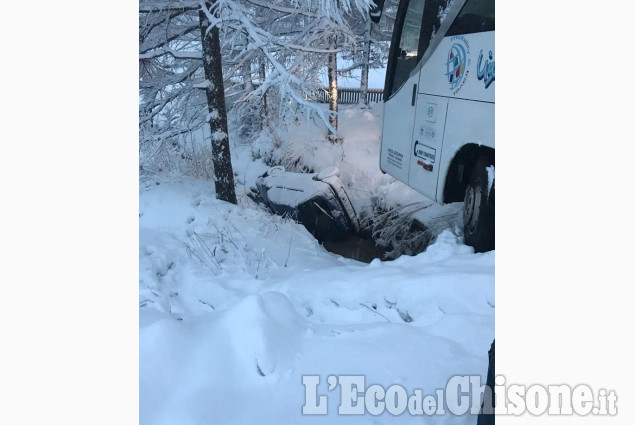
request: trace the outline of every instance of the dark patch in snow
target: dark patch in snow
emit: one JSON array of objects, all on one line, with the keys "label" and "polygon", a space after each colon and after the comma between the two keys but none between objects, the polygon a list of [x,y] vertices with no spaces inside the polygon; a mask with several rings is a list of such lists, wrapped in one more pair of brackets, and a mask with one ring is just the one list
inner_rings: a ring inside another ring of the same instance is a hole
[{"label": "dark patch in snow", "polygon": [[396,310],[400,317],[404,322],[409,323],[413,322],[413,318],[411,317],[407,311],[403,312],[398,309],[396,309]]},{"label": "dark patch in snow", "polygon": [[145,299],[141,301],[140,302],[139,308],[145,307],[149,304],[148,303],[154,304],[156,302],[150,299]]},{"label": "dark patch in snow", "polygon": [[338,303],[332,299],[329,300],[334,304],[334,305],[338,307],[340,306],[339,303]]},{"label": "dark patch in snow", "polygon": [[366,308],[373,313],[382,317],[390,323],[392,323],[390,319],[389,319],[385,316],[369,307],[366,305],[362,303],[360,303],[360,305]]},{"label": "dark patch in snow", "polygon": [[257,372],[258,372],[260,376],[264,377],[265,375],[261,369],[258,363],[257,358],[256,360],[256,364]]},{"label": "dark patch in snow", "polygon": [[338,254],[344,257],[354,259],[362,262],[369,263],[376,258],[383,259],[386,249],[376,244],[374,240],[370,238],[366,238],[355,235],[348,235],[345,239],[338,241],[324,241],[323,244],[324,248],[333,253]]},{"label": "dark patch in snow", "polygon": [[210,303],[204,301],[200,299],[198,299],[199,302],[210,307],[213,310],[215,310],[215,307]]}]

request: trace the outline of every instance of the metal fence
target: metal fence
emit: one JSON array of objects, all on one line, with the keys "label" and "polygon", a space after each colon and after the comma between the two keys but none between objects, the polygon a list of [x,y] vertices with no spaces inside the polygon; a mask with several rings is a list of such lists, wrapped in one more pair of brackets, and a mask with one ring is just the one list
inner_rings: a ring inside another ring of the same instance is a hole
[{"label": "metal fence", "polygon": [[[338,89],[338,104],[356,104],[361,103],[361,88],[350,88],[342,87]],[[328,88],[321,88],[304,98],[314,99],[318,102],[323,103],[328,103],[330,98],[328,91]],[[368,89],[367,94],[369,103],[379,103],[383,102],[384,89]],[[237,89],[225,95],[226,99],[226,103],[229,107],[235,103],[238,99],[247,92],[244,90]],[[257,89],[260,85],[254,82],[253,85],[253,89]]]},{"label": "metal fence", "polygon": [[[338,88],[338,104],[355,104],[360,103],[361,92],[361,88]],[[383,89],[368,89],[367,93],[369,102],[378,103],[383,101]],[[319,91],[316,94],[316,99],[322,103],[328,103],[330,98],[327,88]]]}]

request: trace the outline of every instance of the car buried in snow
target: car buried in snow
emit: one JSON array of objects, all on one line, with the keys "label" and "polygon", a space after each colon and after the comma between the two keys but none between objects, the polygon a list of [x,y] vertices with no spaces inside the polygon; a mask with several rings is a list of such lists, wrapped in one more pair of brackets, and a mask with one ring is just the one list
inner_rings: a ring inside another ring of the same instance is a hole
[{"label": "car buried in snow", "polygon": [[317,173],[311,174],[287,172],[280,165],[272,168],[257,179],[256,184],[257,191],[260,196],[259,200],[270,208],[276,214],[289,217],[303,224],[320,242],[327,241],[335,241],[343,239],[348,235],[359,233],[360,227],[356,212],[339,178],[339,170],[335,167],[329,167]]}]

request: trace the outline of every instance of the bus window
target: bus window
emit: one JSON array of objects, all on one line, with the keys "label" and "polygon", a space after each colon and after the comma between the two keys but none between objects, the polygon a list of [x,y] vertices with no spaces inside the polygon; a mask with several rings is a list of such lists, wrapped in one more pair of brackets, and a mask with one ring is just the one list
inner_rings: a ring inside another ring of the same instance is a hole
[{"label": "bus window", "polygon": [[394,63],[390,83],[387,88],[390,93],[387,93],[387,97],[396,92],[406,81],[410,73],[416,65],[420,57],[419,52],[419,40],[421,29],[424,0],[410,0],[407,5],[407,9],[403,22],[399,36],[399,40],[394,58]]},{"label": "bus window", "polygon": [[424,12],[420,43],[419,49],[422,55],[424,54],[429,47],[437,31],[441,25],[440,16],[441,18],[441,10],[448,8],[449,0],[427,0]]},{"label": "bus window", "polygon": [[446,36],[469,34],[481,32],[495,31],[495,0],[468,0],[461,10],[446,34]]},{"label": "bus window", "polygon": [[447,7],[448,0],[402,0],[400,7],[407,5],[405,17],[399,11],[395,27],[391,50],[391,57],[389,61],[384,98],[386,100],[396,92],[406,81],[425,51],[429,46],[434,33],[440,26],[439,11]]}]

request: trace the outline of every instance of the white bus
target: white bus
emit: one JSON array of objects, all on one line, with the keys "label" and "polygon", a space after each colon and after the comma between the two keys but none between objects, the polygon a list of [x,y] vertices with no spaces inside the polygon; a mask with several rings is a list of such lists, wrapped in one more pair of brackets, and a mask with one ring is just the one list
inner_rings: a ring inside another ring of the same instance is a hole
[{"label": "white bus", "polygon": [[[463,202],[464,241],[478,252],[494,249],[494,162],[495,82],[494,56],[495,27],[494,0],[400,0],[398,8],[388,62],[384,92],[384,111],[380,165],[382,170],[433,200],[442,203]],[[375,0],[379,7],[370,12],[375,23],[381,16],[383,0]]]}]

